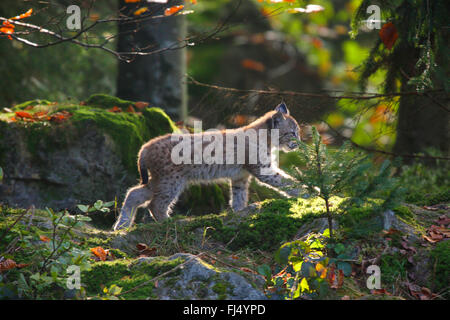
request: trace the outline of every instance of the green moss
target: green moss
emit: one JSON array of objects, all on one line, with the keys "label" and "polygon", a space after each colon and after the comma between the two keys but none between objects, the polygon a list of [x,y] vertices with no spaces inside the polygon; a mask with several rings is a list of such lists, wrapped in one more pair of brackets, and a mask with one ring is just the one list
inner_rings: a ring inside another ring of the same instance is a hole
[{"label": "green moss", "polygon": [[105,94],[93,94],[85,101],[86,105],[93,106],[100,108],[108,109],[112,108],[116,106],[123,109],[123,108],[127,109],[130,105],[134,106],[134,102],[121,99],[117,97],[112,96]]},{"label": "green moss", "polygon": [[[184,261],[181,258],[170,260],[164,257],[158,257],[148,262],[136,263],[128,259],[119,259],[112,261],[97,262],[93,264],[91,270],[82,273],[82,283],[85,285],[88,296],[96,296],[101,294],[103,286],[108,287],[114,284],[122,288],[122,293],[131,290],[145,282],[146,284],[129,293],[121,295],[122,298],[129,299],[145,299],[149,297],[154,297],[153,291],[154,285],[151,279],[156,276],[172,269]],[[169,276],[176,276],[180,271],[176,271]]]},{"label": "green moss", "polygon": [[94,122],[95,126],[109,135],[114,141],[117,149],[117,153],[121,156],[124,166],[131,172],[136,172],[136,164],[138,152],[142,145],[152,138],[161,135],[175,131],[175,126],[168,116],[160,108],[153,108],[143,111],[143,116],[131,113],[113,113],[98,109],[78,108],[75,109],[65,108],[73,112],[73,116],[70,121],[81,130],[90,122]]},{"label": "green moss", "polygon": [[244,247],[263,250],[271,250],[277,248],[283,242],[288,240],[294,236],[302,225],[320,215],[323,209],[322,206],[317,206],[317,199],[306,200],[302,199],[275,199],[262,202],[260,212],[244,218],[229,222],[221,226],[216,227],[212,235],[215,239],[228,244],[233,251]]},{"label": "green moss", "polygon": [[393,211],[399,216],[403,218],[411,218],[413,217],[413,213],[410,208],[409,208],[406,206],[399,206],[393,209]]},{"label": "green moss", "polygon": [[450,296],[450,292],[449,290],[450,284],[450,241],[442,241],[437,243],[431,254],[432,259],[430,268],[431,267],[433,271],[434,284],[433,282],[434,292],[442,292],[444,297],[449,300]]},{"label": "green moss", "polygon": [[229,295],[233,293],[233,286],[229,283],[226,281],[219,279],[215,279],[216,282],[212,288],[213,291],[217,294],[218,294],[218,300],[224,300],[228,298],[228,294]]},{"label": "green moss", "polygon": [[38,105],[47,106],[52,104],[53,103],[47,100],[36,99],[34,100],[28,101],[18,104],[13,107],[13,110],[16,111],[22,110],[29,106],[36,106]]}]

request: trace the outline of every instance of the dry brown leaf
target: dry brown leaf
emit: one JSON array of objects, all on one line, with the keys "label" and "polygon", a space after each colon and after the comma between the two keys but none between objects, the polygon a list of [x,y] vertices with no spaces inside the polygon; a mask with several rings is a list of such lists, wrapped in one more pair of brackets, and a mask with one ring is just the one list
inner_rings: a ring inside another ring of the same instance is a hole
[{"label": "dry brown leaf", "polygon": [[134,106],[139,109],[143,109],[149,106],[149,103],[148,102],[138,101],[139,102],[135,102]]},{"label": "dry brown leaf", "polygon": [[102,261],[105,261],[107,257],[107,253],[102,247],[98,246],[99,247],[92,248],[90,249],[92,253]]}]

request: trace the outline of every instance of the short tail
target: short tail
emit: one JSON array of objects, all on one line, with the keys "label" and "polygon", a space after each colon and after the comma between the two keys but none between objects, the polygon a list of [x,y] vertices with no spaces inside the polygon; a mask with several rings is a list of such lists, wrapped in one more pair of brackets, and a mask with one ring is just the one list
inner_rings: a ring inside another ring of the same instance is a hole
[{"label": "short tail", "polygon": [[148,170],[143,161],[142,157],[140,157],[139,160],[138,168],[140,176],[140,184],[148,184],[149,178]]}]

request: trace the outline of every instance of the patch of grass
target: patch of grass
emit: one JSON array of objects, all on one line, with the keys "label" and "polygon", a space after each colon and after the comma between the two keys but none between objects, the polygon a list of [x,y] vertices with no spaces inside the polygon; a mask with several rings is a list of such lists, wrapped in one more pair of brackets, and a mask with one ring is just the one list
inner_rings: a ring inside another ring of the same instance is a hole
[{"label": "patch of grass", "polygon": [[266,250],[276,249],[282,242],[288,240],[295,235],[303,224],[317,216],[324,210],[316,206],[315,199],[310,201],[300,199],[296,200],[292,199],[273,199],[262,202],[260,212],[236,221],[225,224],[221,227],[217,228],[212,235],[214,239],[218,240],[224,243],[229,243],[229,249],[236,250],[246,247],[255,249]]},{"label": "patch of grass", "polygon": [[433,271],[434,279],[434,287],[433,289],[437,292],[442,292],[442,294],[446,299],[450,298],[450,241],[442,241],[437,243],[435,247],[431,252],[431,256],[432,260],[431,263],[431,267]]},{"label": "patch of grass", "polygon": [[380,261],[381,277],[382,285],[393,285],[400,280],[406,279],[407,265],[408,262],[406,257],[398,253],[394,253],[396,254],[391,254],[383,255]]},{"label": "patch of grass", "polygon": [[365,208],[356,207],[348,209],[345,213],[339,215],[338,218],[339,223],[343,230],[350,238],[357,239],[361,239],[369,237],[380,232],[383,228],[383,222],[381,216],[370,208]]}]

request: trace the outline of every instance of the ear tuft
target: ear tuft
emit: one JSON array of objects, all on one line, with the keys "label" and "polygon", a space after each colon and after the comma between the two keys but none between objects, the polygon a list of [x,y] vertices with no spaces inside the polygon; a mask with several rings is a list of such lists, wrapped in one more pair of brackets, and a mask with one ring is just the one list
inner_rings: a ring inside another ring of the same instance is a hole
[{"label": "ear tuft", "polygon": [[278,112],[280,112],[284,114],[289,115],[289,111],[285,103],[283,102],[282,102],[274,109]]}]

